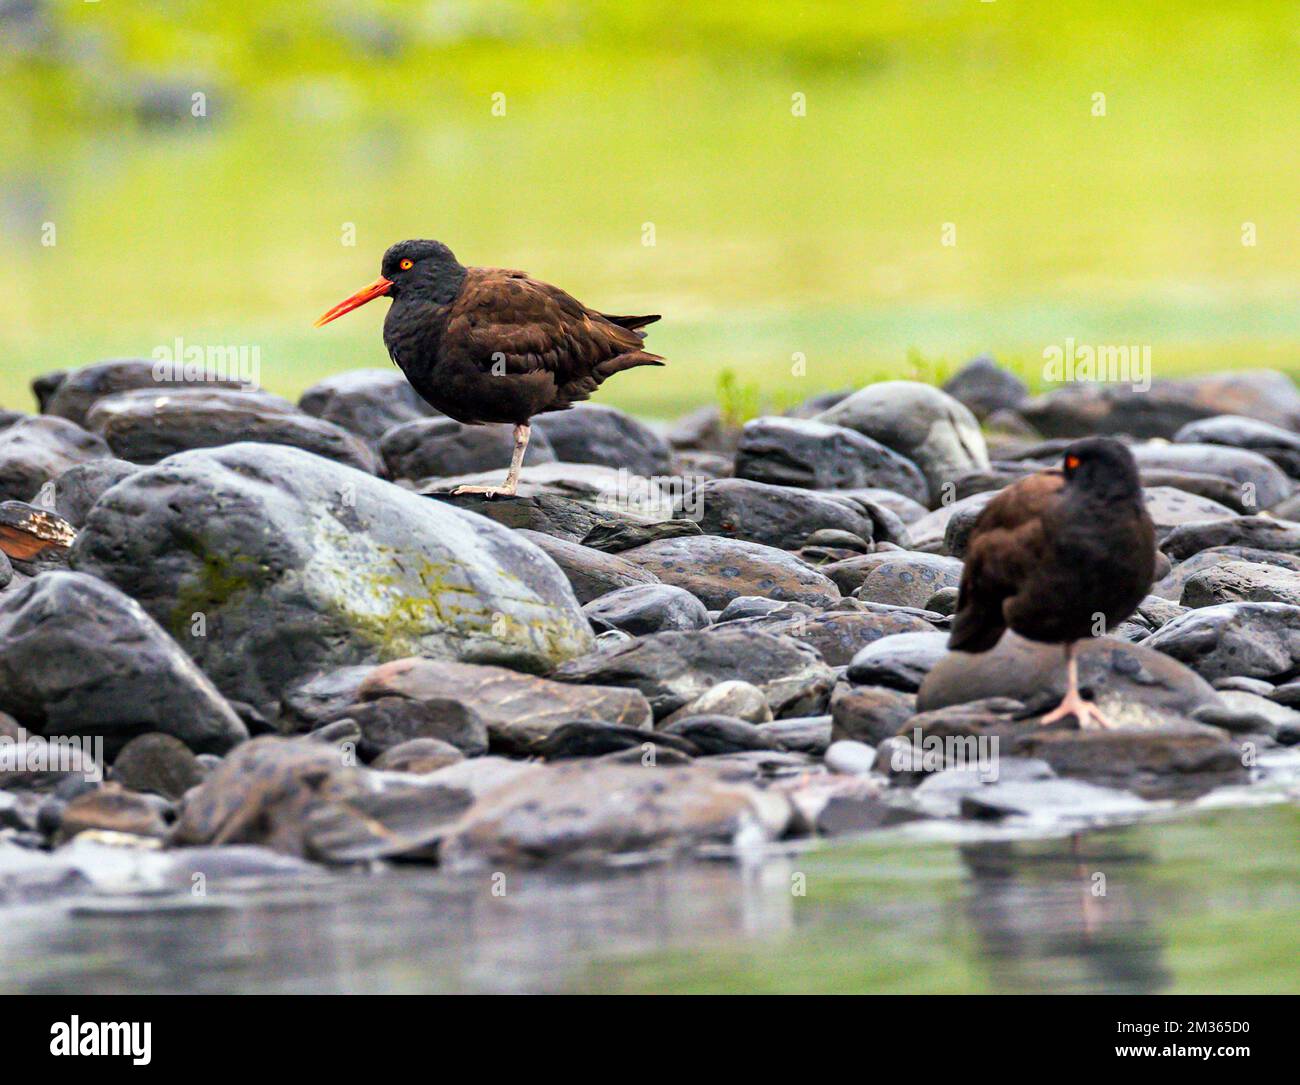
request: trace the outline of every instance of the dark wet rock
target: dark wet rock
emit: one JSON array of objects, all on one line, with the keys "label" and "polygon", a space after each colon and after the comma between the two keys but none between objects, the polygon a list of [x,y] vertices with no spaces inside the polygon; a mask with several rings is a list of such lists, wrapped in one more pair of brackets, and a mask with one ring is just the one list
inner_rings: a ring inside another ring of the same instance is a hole
[{"label": "dark wet rock", "polygon": [[914,611],[884,607],[848,610],[838,609],[805,613],[796,609],[796,604],[784,604],[780,608],[762,616],[726,621],[725,613],[719,616],[715,629],[731,627],[756,630],[789,637],[812,646],[829,665],[846,666],[862,648],[884,637],[900,633],[935,631],[935,627]]},{"label": "dark wet rock", "polygon": [[1203,607],[1190,611],[1162,627],[1146,641],[1145,645],[1180,661],[1208,680],[1231,675],[1266,678],[1289,677],[1300,664],[1300,607],[1276,602],[1236,602]]},{"label": "dark wet rock", "polygon": [[688,480],[693,484],[710,479],[734,477],[734,464],[730,457],[718,453],[698,451],[673,451],[670,473]]},{"label": "dark wet rock", "polygon": [[996,492],[981,492],[965,498],[944,503],[911,526],[910,531],[915,549],[924,552],[948,555],[950,542],[949,528],[952,528],[951,545],[963,548],[978,515],[989,502],[996,496]]},{"label": "dark wet rock", "polygon": [[771,721],[773,717],[770,707],[762,690],[748,682],[737,680],[729,680],[717,683],[660,722],[661,727],[680,719],[692,716],[723,716],[757,724]]},{"label": "dark wet rock", "polygon": [[0,500],[28,501],[39,492],[45,483],[60,476],[75,465],[110,457],[110,452],[103,439],[65,420],[42,415],[26,417],[0,430]]},{"label": "dark wet rock", "polygon": [[830,798],[818,814],[815,827],[819,835],[830,837],[850,836],[889,828],[923,819],[923,815],[910,810],[887,795],[867,795],[855,796],[835,795]]},{"label": "dark wet rock", "polygon": [[948,616],[955,614],[960,596],[959,587],[942,587],[924,603],[924,609]]},{"label": "dark wet rock", "polygon": [[928,498],[928,484],[916,464],[885,445],[848,427],[803,419],[764,417],[745,424],[736,455],[735,477],[762,483],[818,490],[852,489],[870,487],[890,489],[924,503]]},{"label": "dark wet rock", "polygon": [[105,491],[123,479],[142,470],[141,466],[121,459],[104,458],[73,466],[53,480],[54,511],[76,527],[80,527],[94,504]]},{"label": "dark wet rock", "polygon": [[963,564],[957,559],[937,555],[914,553],[888,555],[870,571],[854,593],[856,598],[866,601],[906,607],[923,607],[935,592],[943,588],[959,586]]},{"label": "dark wet rock", "polygon": [[[929,510],[925,504],[890,490],[878,488],[862,488],[858,489],[842,489],[829,492],[828,496],[836,496],[853,500],[870,511],[873,506],[878,506],[897,517],[900,523],[910,530],[910,526],[927,515]],[[908,536],[895,537],[877,521],[876,541],[892,541],[908,547]]]},{"label": "dark wet rock", "polygon": [[623,557],[640,565],[657,576],[662,582],[676,585],[692,593],[711,609],[721,609],[733,598],[743,595],[762,595],[782,601],[804,602],[816,606],[825,606],[838,600],[841,594],[832,582],[805,562],[776,548],[745,541],[706,535],[693,538],[677,538],[658,541],[624,552]]},{"label": "dark wet rock", "polygon": [[1261,550],[1300,553],[1300,523],[1276,519],[1266,516],[1205,518],[1182,524],[1169,532],[1161,542],[1161,549],[1175,562],[1182,561],[1201,551],[1215,547],[1236,546]]},{"label": "dark wet rock", "polygon": [[618,553],[663,539],[703,535],[699,523],[690,519],[671,519],[655,523],[641,523],[613,520],[598,523],[580,540],[583,545],[608,553]]},{"label": "dark wet rock", "polygon": [[50,401],[68,375],[68,370],[59,369],[44,373],[34,378],[31,383],[31,387],[38,404],[38,408],[41,413],[46,413]]},{"label": "dark wet rock", "polygon": [[245,728],[208,679],[140,606],[109,584],[80,573],[52,571],[0,597],[0,707],[37,735],[102,736],[110,756],[137,734],[158,731],[175,736],[195,751],[223,752],[248,736]]},{"label": "dark wet rock", "polygon": [[684,589],[670,585],[654,583],[621,588],[604,594],[585,605],[583,609],[590,619],[601,622],[635,636],[663,631],[700,629],[709,625],[708,611],[700,600]]},{"label": "dark wet rock", "polygon": [[1293,478],[1300,477],[1300,434],[1273,424],[1242,416],[1221,415],[1184,425],[1173,437],[1177,444],[1211,444],[1251,450],[1267,457]]},{"label": "dark wet rock", "polygon": [[[446,417],[426,417],[405,422],[384,433],[378,447],[389,477],[417,480],[432,477],[447,477],[497,470],[504,472],[510,465],[514,447],[513,427],[505,424],[467,425]],[[554,462],[557,458],[542,432],[538,431],[529,441],[524,460],[526,465]]]},{"label": "dark wet rock", "polygon": [[916,694],[879,686],[856,686],[841,682],[835,687],[830,704],[833,726],[832,737],[835,741],[853,740],[875,745],[889,737],[898,734],[903,724],[916,714]]},{"label": "dark wet rock", "polygon": [[402,696],[383,696],[349,706],[347,716],[359,726],[361,737],[361,753],[369,760],[387,750],[415,739],[432,738],[449,743],[467,756],[477,756],[487,752],[489,741],[488,729],[483,719],[473,707],[455,698],[433,696],[417,700]]},{"label": "dark wet rock", "polygon": [[201,366],[173,367],[163,362],[134,359],[106,361],[77,368],[66,374],[42,409],[45,413],[64,418],[84,427],[89,410],[102,398],[129,390],[146,389],[156,392],[174,391],[187,388],[236,390],[246,387],[237,380],[221,379],[213,372]]},{"label": "dark wet rock", "polygon": [[372,762],[371,767],[378,771],[401,772],[418,775],[426,775],[463,761],[465,755],[461,750],[449,743],[437,738],[414,738],[385,749]]},{"label": "dark wet rock", "polygon": [[[564,575],[536,546],[494,524],[429,501],[361,472],[282,445],[239,444],[179,454],[116,485],[96,504],[74,547],[73,565],[120,585],[176,637],[225,694],[272,714],[285,688],[316,671],[419,654],[540,670],[591,647],[593,636]],[[200,618],[203,636],[193,635]]]},{"label": "dark wet rock", "polygon": [[583,545],[527,529],[519,529],[517,533],[537,546],[552,559],[566,576],[580,604],[586,604],[620,588],[658,584],[657,578],[642,567],[613,554],[606,553]]},{"label": "dark wet rock", "polygon": [[624,687],[639,690],[649,701],[657,720],[665,717],[699,697],[718,682],[744,680],[760,688],[775,716],[807,715],[822,710],[832,686],[833,673],[813,649],[790,638],[752,631],[720,629],[689,632],[671,632],[648,635],[626,646],[572,660],[558,668],[552,676],[564,682]]},{"label": "dark wet rock", "polygon": [[661,727],[658,732],[685,738],[703,755],[727,754],[750,750],[781,750],[785,748],[778,737],[751,723],[727,715],[693,715],[673,720]]},{"label": "dark wet rock", "polygon": [[334,747],[307,740],[262,736],[237,747],[207,777],[201,785],[185,794],[170,843],[177,846],[216,844],[261,844],[281,853],[301,856],[306,854],[307,817],[313,809],[322,804],[353,799],[366,792],[365,770],[347,764]]},{"label": "dark wet rock", "polygon": [[767,841],[782,835],[792,815],[786,799],[750,786],[725,782],[712,772],[691,767],[648,770],[638,767],[584,761],[544,768],[524,776],[480,799],[442,845],[442,859],[454,868],[465,866],[529,865],[538,863],[587,864],[603,862],[614,856],[649,853],[658,856],[692,851],[701,845]]},{"label": "dark wet rock", "polygon": [[364,680],[374,668],[370,663],[343,667],[311,674],[287,687],[283,694],[279,714],[279,729],[287,733],[305,732],[346,716],[348,707],[360,700],[360,689]]},{"label": "dark wet rock", "polygon": [[311,731],[306,737],[313,741],[332,746],[342,751],[355,752],[363,740],[361,726],[355,719],[343,718],[321,726]]},{"label": "dark wet rock", "polygon": [[872,541],[850,531],[830,528],[823,528],[810,533],[804,541],[804,548],[815,547],[830,550],[847,550],[859,553],[868,553]]},{"label": "dark wet rock", "polygon": [[1271,700],[1288,707],[1300,707],[1300,679],[1294,679],[1275,686],[1272,692],[1268,695]]},{"label": "dark wet rock", "polygon": [[825,762],[828,770],[835,773],[850,775],[865,775],[871,772],[875,764],[877,753],[875,748],[859,741],[848,739],[841,739],[832,743],[825,752]]},{"label": "dark wet rock", "polygon": [[988,468],[967,472],[953,479],[951,496],[956,501],[979,494],[1000,490],[1050,465],[1028,461],[1008,462],[994,460]]},{"label": "dark wet rock", "polygon": [[984,438],[974,417],[968,409],[952,397],[932,386],[910,381],[887,381],[868,385],[818,417],[817,421],[844,426],[872,438],[916,463],[928,481],[931,505],[939,503],[944,483],[967,471],[986,468],[989,462]]},{"label": "dark wet rock", "polygon": [[734,453],[739,439],[740,427],[723,418],[719,406],[709,405],[697,409],[677,419],[666,432],[666,439],[674,450],[701,451],[728,454]]},{"label": "dark wet rock", "polygon": [[295,447],[373,474],[379,470],[379,459],[361,439],[338,426],[303,413],[277,397],[234,390],[202,388],[176,391],[145,389],[119,393],[99,399],[86,415],[86,427],[102,436],[117,457],[147,465],[186,450],[217,447],[244,441]]},{"label": "dark wet rock", "polygon": [[422,400],[399,370],[390,368],[350,370],[327,377],[306,389],[298,400],[298,408],[309,415],[337,425],[361,438],[378,453],[380,439],[391,429],[411,420],[436,414],[433,408]]},{"label": "dark wet rock", "polygon": [[600,404],[580,403],[570,410],[536,416],[532,421],[533,429],[545,436],[558,459],[570,463],[595,464],[608,466],[644,476],[667,475],[670,470],[670,451],[666,442],[647,426],[621,411]]},{"label": "dark wet rock", "polygon": [[503,498],[472,494],[455,495],[444,491],[426,493],[427,497],[461,510],[479,515],[512,529],[528,529],[557,538],[577,542],[589,534],[598,524],[605,523],[607,516],[576,500],[549,494]]},{"label": "dark wet rock", "polygon": [[663,751],[684,755],[689,759],[701,752],[694,744],[678,735],[647,731],[643,729],[594,721],[577,721],[560,726],[539,746],[539,755],[548,761],[554,761],[602,756],[631,750],[657,764]]},{"label": "dark wet rock", "polygon": [[0,550],[0,591],[7,586],[13,581],[14,571],[7,555],[4,554],[3,550]]},{"label": "dark wet rock", "polygon": [[1195,524],[1208,520],[1232,521],[1239,518],[1237,513],[1228,507],[1198,496],[1168,487],[1153,487],[1143,490],[1144,502],[1155,526],[1157,545],[1163,547],[1168,538],[1182,526]]},{"label": "dark wet rock", "polygon": [[880,685],[907,692],[916,691],[928,672],[946,653],[947,634],[939,632],[910,632],[887,636],[868,645],[857,653],[849,665],[847,674],[851,682],[861,685]]},{"label": "dark wet rock", "polygon": [[[1150,725],[1188,719],[1201,705],[1217,703],[1219,697],[1203,678],[1155,648],[1153,638],[1137,646],[1109,636],[1079,642],[1080,687],[1119,725]],[[1065,668],[1061,646],[1035,643],[1008,631],[992,651],[976,654],[952,651],[933,667],[918,694],[918,710],[925,712],[989,698],[1011,698],[1046,709],[1054,708],[1064,694]]]},{"label": "dark wet rock", "polygon": [[1194,608],[1232,602],[1278,602],[1300,607],[1300,569],[1289,569],[1269,564],[1238,561],[1226,561],[1192,573],[1184,582],[1181,600],[1183,606]]},{"label": "dark wet rock", "polygon": [[824,755],[831,743],[832,717],[828,715],[787,718],[757,725],[760,731],[776,740],[782,748],[796,752],[817,756]]},{"label": "dark wet rock", "polygon": [[942,390],[968,407],[977,418],[983,419],[997,410],[1016,410],[1028,399],[1028,388],[1017,376],[999,365],[991,355],[982,354],[969,361],[942,385]]},{"label": "dark wet rock", "polygon": [[829,528],[847,531],[867,543],[871,542],[873,526],[870,517],[848,502],[812,492],[736,478],[707,482],[696,488],[692,498],[701,511],[698,522],[705,534],[735,538],[791,551],[803,545],[811,532]]},{"label": "dark wet rock", "polygon": [[141,794],[110,783],[76,797],[66,804],[61,811],[59,838],[66,841],[81,832],[95,830],[123,833],[146,838],[161,838],[167,834],[167,828],[157,807]]},{"label": "dark wet rock", "polygon": [[439,843],[472,804],[470,792],[430,784],[427,774],[417,783],[360,793],[343,802],[321,802],[306,810],[303,828],[303,850],[308,856],[330,864],[364,863],[382,859],[435,860]]},{"label": "dark wet rock", "polygon": [[1190,379],[1153,381],[1148,390],[1128,384],[1110,385],[1079,382],[1059,388],[1024,405],[1019,412],[1041,433],[1052,438],[1073,438],[1100,434],[1171,438],[1187,423],[1225,413],[1249,416],[1288,428],[1300,414],[1300,397],[1288,377],[1271,369],[1212,374]]},{"label": "dark wet rock", "polygon": [[1146,444],[1133,447],[1132,451],[1141,470],[1155,468],[1221,476],[1238,485],[1245,496],[1242,502],[1255,511],[1270,508],[1292,493],[1294,484],[1281,469],[1265,457],[1252,451],[1211,444]]},{"label": "dark wet rock", "polygon": [[[595,677],[581,686],[557,682],[494,667],[415,658],[394,661],[376,668],[361,685],[362,700],[397,697],[426,702],[453,699],[473,708],[486,724],[492,751],[521,756],[535,754],[553,731],[565,723],[584,719],[649,729],[651,722],[650,707],[638,691],[621,687],[625,683],[604,682]],[[576,665],[589,665],[592,658],[610,658],[608,652],[571,661]]]},{"label": "dark wet rock", "polygon": [[112,778],[124,787],[137,792],[148,792],[173,800],[178,799],[188,790],[201,782],[205,774],[195,755],[183,742],[171,735],[156,732],[137,736],[125,745],[114,760],[112,768]]},{"label": "dark wet rock", "polygon": [[1169,600],[1181,599],[1186,581],[1196,574],[1222,564],[1239,562],[1270,565],[1289,571],[1300,571],[1300,556],[1278,551],[1235,546],[1220,546],[1198,551],[1182,561],[1156,583],[1152,589],[1153,595]]}]

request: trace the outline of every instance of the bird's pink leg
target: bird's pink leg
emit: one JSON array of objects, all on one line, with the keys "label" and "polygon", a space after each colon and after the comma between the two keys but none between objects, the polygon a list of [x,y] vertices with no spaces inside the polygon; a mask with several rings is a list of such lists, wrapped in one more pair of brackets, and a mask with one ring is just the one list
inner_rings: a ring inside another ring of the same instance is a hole
[{"label": "bird's pink leg", "polygon": [[452,495],[469,494],[480,494],[488,496],[513,496],[517,490],[518,480],[530,435],[530,426],[526,424],[517,424],[514,428],[514,446],[511,463],[504,486],[498,487],[459,486],[452,491]]},{"label": "bird's pink leg", "polygon": [[1067,689],[1064,697],[1056,709],[1041,718],[1040,724],[1045,725],[1070,716],[1075,717],[1081,730],[1093,727],[1104,729],[1114,729],[1115,725],[1092,703],[1084,700],[1078,691],[1078,673],[1076,647],[1075,642],[1068,642],[1064,647],[1067,666]]}]

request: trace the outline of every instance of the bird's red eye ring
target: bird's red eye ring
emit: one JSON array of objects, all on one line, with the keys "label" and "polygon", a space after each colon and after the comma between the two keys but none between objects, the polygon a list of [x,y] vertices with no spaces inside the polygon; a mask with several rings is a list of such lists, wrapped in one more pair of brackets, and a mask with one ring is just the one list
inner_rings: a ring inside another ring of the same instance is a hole
[{"label": "bird's red eye ring", "polygon": [[402,270],[410,270],[413,266],[413,261],[409,258],[404,258],[399,263],[399,268]]},{"label": "bird's red eye ring", "polygon": [[1074,455],[1070,455],[1065,458],[1065,468],[1070,471],[1076,470],[1080,464],[1080,459]]}]

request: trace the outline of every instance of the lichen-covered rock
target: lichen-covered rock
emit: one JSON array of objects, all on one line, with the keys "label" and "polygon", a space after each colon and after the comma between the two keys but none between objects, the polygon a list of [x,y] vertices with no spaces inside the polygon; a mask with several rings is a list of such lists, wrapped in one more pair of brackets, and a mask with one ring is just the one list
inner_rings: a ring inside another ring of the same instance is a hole
[{"label": "lichen-covered rock", "polygon": [[199,668],[138,604],[110,584],[79,572],[49,572],[0,597],[0,711],[8,712],[32,733],[54,736],[98,736],[111,756],[136,735],[154,731],[173,736],[195,751],[223,752],[248,737],[246,728]]},{"label": "lichen-covered rock", "polygon": [[554,563],[532,544],[491,522],[422,498],[371,476],[290,447],[247,443],[182,453],[121,482],[97,502],[73,549],[73,565],[119,585],[168,629],[228,696],[274,715],[281,694],[290,684],[319,670],[421,654],[435,658],[506,664],[541,671],[590,648],[593,636],[568,583]]}]

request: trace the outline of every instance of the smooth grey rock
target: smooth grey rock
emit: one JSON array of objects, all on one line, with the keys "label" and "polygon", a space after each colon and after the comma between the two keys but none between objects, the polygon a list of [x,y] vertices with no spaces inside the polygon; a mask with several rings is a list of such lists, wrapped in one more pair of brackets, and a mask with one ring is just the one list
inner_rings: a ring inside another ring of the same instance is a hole
[{"label": "smooth grey rock", "polygon": [[1294,479],[1300,472],[1300,435],[1292,430],[1255,419],[1236,415],[1221,415],[1189,423],[1174,435],[1175,444],[1213,444],[1251,450],[1267,457]]},{"label": "smooth grey rock", "polygon": [[698,598],[710,609],[722,609],[732,599],[744,595],[764,595],[773,599],[822,606],[838,601],[840,594],[834,583],[800,559],[776,548],[750,542],[713,536],[661,540],[623,552],[622,556],[655,574],[659,580],[685,589]]},{"label": "smooth grey rock", "polygon": [[[316,671],[419,654],[540,670],[591,648],[593,635],[562,572],[535,545],[483,518],[458,512],[365,474],[294,448],[249,443],[182,453],[119,483],[98,501],[73,547],[72,565],[121,586],[173,634],[227,695],[273,715],[283,690]],[[202,616],[204,636],[192,635],[197,616]]]},{"label": "smooth grey rock", "polygon": [[852,740],[840,740],[832,743],[825,753],[826,768],[831,772],[852,775],[865,775],[871,772],[875,764],[877,753],[876,749],[861,742]]},{"label": "smooth grey rock", "polygon": [[1289,676],[1300,663],[1300,606],[1274,602],[1233,602],[1195,609],[1165,625],[1144,642],[1147,646],[1182,662],[1208,680],[1229,676],[1280,678]]},{"label": "smooth grey rock", "polygon": [[875,745],[898,733],[902,727],[916,712],[916,694],[881,686],[856,686],[841,682],[834,689],[830,705],[833,724],[832,736],[834,740],[855,740]]},{"label": "smooth grey rock", "polygon": [[828,528],[846,531],[869,543],[872,538],[873,525],[870,517],[848,502],[807,491],[736,478],[709,481],[696,488],[692,498],[701,511],[697,521],[705,534],[735,538],[792,551],[803,545],[812,532]]},{"label": "smooth grey rock", "polygon": [[[513,426],[503,424],[467,425],[446,417],[424,417],[410,420],[390,429],[382,435],[378,448],[389,477],[416,480],[432,477],[448,477],[497,470],[505,472],[511,463],[514,446]],[[540,430],[531,436],[524,459],[526,465],[555,462],[557,458],[544,434]]]},{"label": "smooth grey rock", "polygon": [[664,724],[692,716],[728,717],[755,724],[770,722],[773,718],[771,709],[762,690],[748,682],[737,680],[725,680],[714,685],[666,718]]},{"label": "smooth grey rock", "polygon": [[555,670],[553,677],[564,682],[626,687],[639,690],[647,697],[657,719],[662,719],[692,701],[720,682],[739,679],[756,686],[763,692],[774,716],[807,715],[822,710],[833,683],[833,673],[810,646],[768,633],[719,629],[690,632],[670,632],[646,635],[624,647],[571,660]]},{"label": "smooth grey rock", "polygon": [[942,385],[942,390],[965,405],[980,420],[999,410],[1018,410],[1028,398],[1028,388],[1021,379],[999,365],[991,355],[983,354],[970,360]]},{"label": "smooth grey rock", "polygon": [[662,724],[656,733],[664,733],[682,738],[689,742],[703,755],[731,754],[751,750],[785,750],[779,738],[752,723],[727,715],[713,715],[700,714],[680,717]]},{"label": "smooth grey rock", "polygon": [[245,441],[295,447],[373,474],[380,468],[376,455],[361,439],[338,426],[303,413],[277,397],[221,388],[143,389],[118,393],[98,399],[86,415],[86,427],[102,436],[117,456],[135,463],[152,464],[171,455],[188,450],[223,446]]},{"label": "smooth grey rock", "polygon": [[538,415],[532,421],[533,429],[545,435],[557,458],[568,463],[598,464],[644,476],[667,475],[671,468],[669,447],[665,441],[649,427],[617,409],[601,404],[579,403],[569,410]]},{"label": "smooth grey rock", "polygon": [[141,466],[121,459],[108,458],[94,460],[71,467],[52,481],[55,511],[75,527],[80,527],[94,504],[105,491],[123,479],[142,470]]},{"label": "smooth grey rock", "polygon": [[[967,540],[982,509],[997,495],[995,491],[986,491],[943,504],[909,527],[914,548],[923,552],[963,556]],[[956,551],[949,549],[953,546],[959,547]]]},{"label": "smooth grey rock", "polygon": [[1244,562],[1252,564],[1265,564],[1292,571],[1300,570],[1300,556],[1282,552],[1235,546],[1220,546],[1198,551],[1180,562],[1152,586],[1153,596],[1170,600],[1181,599],[1184,586],[1187,580],[1197,573],[1227,563]]},{"label": "smooth grey rock", "polygon": [[1232,520],[1238,518],[1238,514],[1228,507],[1198,496],[1168,487],[1152,487],[1143,490],[1144,503],[1155,527],[1157,545],[1163,548],[1166,541],[1180,526],[1211,520]]},{"label": "smooth grey rock", "polygon": [[832,719],[828,714],[818,716],[796,717],[773,721],[759,725],[759,729],[774,738],[787,750],[817,756],[823,756],[831,743]]},{"label": "smooth grey rock", "polygon": [[578,721],[562,725],[550,734],[539,747],[539,755],[549,762],[626,753],[634,754],[637,762],[647,766],[659,764],[663,754],[675,761],[677,757],[688,761],[700,752],[694,744],[677,735],[597,721]]},{"label": "smooth grey rock", "polygon": [[516,534],[530,541],[550,557],[566,576],[580,604],[586,604],[617,589],[635,586],[649,586],[658,584],[658,578],[642,567],[618,556],[528,529],[519,529]]},{"label": "smooth grey rock", "polygon": [[417,775],[427,775],[463,761],[466,756],[458,747],[440,739],[427,737],[411,739],[383,750],[372,762],[371,767],[378,771],[407,773]]},{"label": "smooth grey rock", "polygon": [[928,498],[928,485],[922,472],[912,461],[875,440],[849,428],[806,419],[767,417],[753,420],[744,426],[736,455],[735,477],[762,483],[819,490],[849,489],[876,487],[894,491],[924,503]]},{"label": "smooth grey rock", "polygon": [[1226,561],[1192,573],[1184,582],[1181,600],[1183,606],[1195,608],[1231,602],[1278,602],[1300,607],[1300,569],[1289,569],[1269,564],[1238,561]]},{"label": "smooth grey rock", "polygon": [[916,691],[931,668],[945,655],[948,634],[939,632],[908,632],[884,637],[864,647],[853,658],[846,673],[850,681],[860,685],[880,685],[907,692]]},{"label": "smooth grey rock", "polygon": [[926,477],[929,486],[931,507],[941,499],[944,484],[965,472],[988,467],[989,462],[984,438],[974,417],[968,409],[952,397],[932,386],[910,381],[886,381],[867,386],[817,417],[817,421],[845,426],[874,439],[916,463]]},{"label": "smooth grey rock", "polygon": [[436,411],[421,399],[399,369],[352,369],[326,377],[307,388],[298,399],[298,408],[307,414],[339,426],[361,438],[378,453],[380,439],[392,428],[414,419],[435,415]]},{"label": "smooth grey rock", "polygon": [[703,603],[688,591],[672,585],[651,583],[615,589],[594,599],[582,608],[591,620],[607,624],[635,636],[663,631],[700,629],[709,625],[709,614]]},{"label": "smooth grey rock", "polygon": [[101,736],[111,757],[134,736],[153,731],[175,736],[195,751],[221,753],[248,737],[244,725],[208,679],[138,604],[106,582],[80,573],[51,571],[0,597],[0,707],[33,733],[50,736]]},{"label": "smooth grey rock", "polygon": [[65,420],[42,415],[23,418],[0,430],[0,500],[30,501],[47,482],[60,476],[77,464],[109,458],[110,452],[103,439]]},{"label": "smooth grey rock", "polygon": [[60,417],[84,427],[90,408],[102,398],[127,390],[146,389],[157,392],[189,388],[238,390],[247,387],[236,377],[223,377],[202,365],[171,366],[164,362],[138,359],[108,360],[77,368],[64,375],[42,409],[47,414]]},{"label": "smooth grey rock", "polygon": [[608,553],[617,553],[663,539],[704,534],[698,523],[690,519],[672,519],[655,523],[643,523],[626,520],[611,520],[598,523],[580,540],[583,545]]},{"label": "smooth grey rock", "polygon": [[1144,444],[1132,447],[1132,451],[1140,469],[1158,468],[1222,476],[1240,487],[1246,507],[1253,505],[1255,511],[1270,508],[1291,494],[1295,487],[1291,479],[1269,459],[1252,451],[1213,444]]},{"label": "smooth grey rock", "polygon": [[1268,516],[1209,517],[1179,525],[1169,532],[1161,543],[1161,549],[1174,561],[1182,561],[1201,551],[1215,547],[1236,546],[1269,551],[1281,551],[1291,554],[1300,553],[1300,523],[1274,519]]}]

